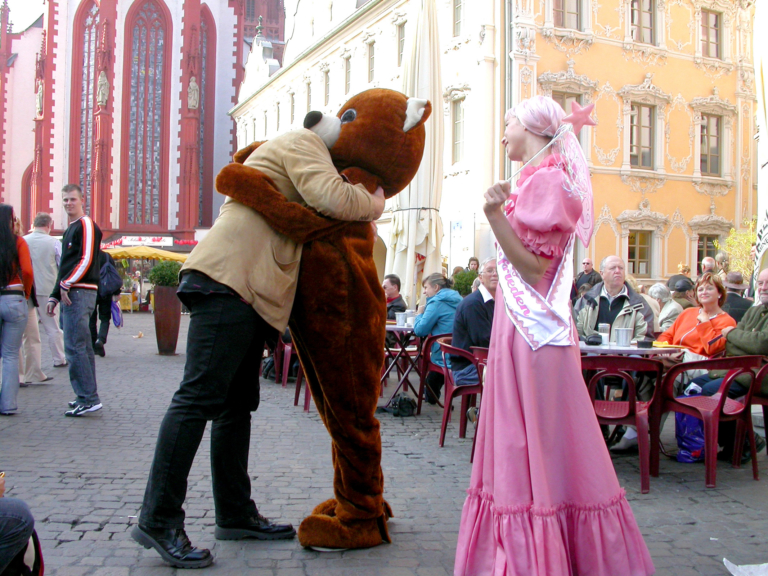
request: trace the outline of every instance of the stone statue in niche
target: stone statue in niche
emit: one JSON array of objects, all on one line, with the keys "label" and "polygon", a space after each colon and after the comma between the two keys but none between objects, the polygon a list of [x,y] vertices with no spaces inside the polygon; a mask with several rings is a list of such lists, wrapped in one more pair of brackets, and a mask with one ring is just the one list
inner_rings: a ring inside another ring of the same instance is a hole
[{"label": "stone statue in niche", "polygon": [[188,109],[192,110],[197,109],[199,105],[200,91],[199,87],[194,76],[193,75],[190,79],[188,87]]},{"label": "stone statue in niche", "polygon": [[44,84],[42,80],[39,80],[36,95],[36,113],[38,117],[42,117],[43,113]]},{"label": "stone statue in niche", "polygon": [[106,107],[109,96],[109,90],[110,88],[105,71],[101,71],[99,75],[97,86],[97,95],[96,97],[98,105],[102,107]]}]

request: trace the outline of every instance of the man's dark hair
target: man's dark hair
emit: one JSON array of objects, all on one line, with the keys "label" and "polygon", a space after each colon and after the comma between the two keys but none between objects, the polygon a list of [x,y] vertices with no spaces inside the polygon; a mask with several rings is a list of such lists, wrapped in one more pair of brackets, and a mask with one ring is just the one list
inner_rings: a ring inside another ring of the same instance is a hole
[{"label": "man's dark hair", "polygon": [[384,280],[389,280],[391,284],[397,287],[398,291],[400,291],[401,287],[401,281],[399,277],[395,274],[389,274],[384,277]]},{"label": "man's dark hair", "polygon": [[67,193],[75,191],[79,194],[81,198],[84,198],[84,195],[82,189],[78,184],[74,184],[70,183],[71,184],[66,184],[62,189],[62,194]]},{"label": "man's dark hair", "polygon": [[38,228],[47,226],[51,224],[53,220],[49,213],[43,212],[39,212],[35,217],[33,223],[33,227]]}]

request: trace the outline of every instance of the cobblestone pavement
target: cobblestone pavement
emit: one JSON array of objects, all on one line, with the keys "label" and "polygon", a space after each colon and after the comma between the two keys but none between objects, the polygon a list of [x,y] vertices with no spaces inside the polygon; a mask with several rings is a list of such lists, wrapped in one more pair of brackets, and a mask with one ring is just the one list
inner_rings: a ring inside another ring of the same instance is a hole
[{"label": "cobblestone pavement", "polygon": [[[158,357],[151,315],[126,315],[126,328],[110,331],[106,358],[96,358],[103,411],[76,420],[62,416],[73,395],[65,370],[53,369],[47,350],[43,367],[55,380],[21,389],[17,416],[0,418],[0,469],[7,472],[8,495],[25,499],[33,508],[49,574],[60,576],[164,576],[176,573],[153,552],[139,547],[128,536],[139,510],[160,421],[181,378],[185,356]],[[427,405],[422,416],[403,419],[382,415],[386,496],[396,513],[389,526],[394,543],[367,550],[322,554],[302,549],[296,541],[266,542],[218,542],[214,539],[208,437],[204,439],[191,473],[186,507],[188,532],[193,543],[213,549],[217,561],[205,574],[297,576],[301,575],[440,576],[452,574],[459,517],[470,473],[471,424],[467,439],[459,439],[457,425],[450,423],[445,448],[437,447],[441,412]],[[659,479],[652,479],[650,494],[640,495],[637,455],[614,457],[614,463],[660,575],[724,575],[723,556],[740,565],[768,562],[766,542],[767,480],[753,482],[750,467],[735,468],[719,463],[717,489],[705,489],[703,465],[685,465],[663,460]],[[294,388],[263,381],[261,406],[253,417],[250,467],[255,501],[265,516],[298,524],[314,505],[332,495],[329,438],[313,407],[309,415],[293,405]],[[183,316],[179,350],[184,351],[188,316]],[[758,460],[768,478],[768,461],[762,453]],[[668,424],[664,440],[674,442]]]}]

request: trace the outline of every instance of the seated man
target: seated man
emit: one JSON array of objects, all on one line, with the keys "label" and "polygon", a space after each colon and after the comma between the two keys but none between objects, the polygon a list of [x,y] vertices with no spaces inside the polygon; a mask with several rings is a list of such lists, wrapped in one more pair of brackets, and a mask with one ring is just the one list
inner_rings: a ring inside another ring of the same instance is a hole
[{"label": "seated man", "polygon": [[[452,345],[472,353],[471,346],[484,347],[489,347],[492,324],[495,307],[494,297],[498,283],[497,263],[495,258],[488,258],[482,263],[479,274],[480,284],[477,290],[463,299],[456,309],[453,327]],[[461,356],[451,356],[451,365],[455,385],[473,385],[479,382],[477,369],[474,364]]]},{"label": "seated man", "polygon": [[387,320],[396,320],[395,314],[399,312],[401,313],[406,311],[406,303],[400,294],[401,282],[399,277],[394,274],[389,274],[384,277],[382,285],[387,301]]},{"label": "seated man", "polygon": [[610,342],[616,342],[616,328],[633,328],[633,339],[653,338],[654,314],[647,302],[626,283],[624,260],[616,256],[608,256],[601,261],[600,272],[603,281],[598,283],[577,302],[574,311],[576,315],[576,324],[579,336],[584,338],[592,334],[598,333],[598,324],[605,323],[611,325]]},{"label": "seated man", "polygon": [[571,293],[571,299],[573,304],[581,295],[581,288],[585,285],[589,285],[592,287],[603,280],[600,275],[593,267],[592,259],[585,257],[582,262],[583,270],[575,277]]},{"label": "seated man", "polygon": [[674,288],[675,290],[672,295],[673,300],[679,304],[684,310],[697,305],[694,299],[694,285],[692,281],[688,279],[682,279],[677,282]]},{"label": "seated man", "polygon": [[750,286],[743,281],[742,273],[737,271],[728,272],[724,284],[726,288],[726,302],[721,308],[734,319],[737,323],[741,321],[745,314],[752,306],[753,302],[743,297],[743,291]]},{"label": "seated man", "polygon": [[[739,322],[736,327],[726,327],[721,331],[726,340],[725,356],[758,355],[768,356],[768,268],[761,271],[758,277],[756,295],[759,300],[759,304],[750,308]],[[692,383],[699,385],[702,389],[701,394],[707,396],[712,396],[718,392],[726,373],[722,371],[710,371],[709,374],[693,379]],[[750,381],[748,375],[743,375],[736,378],[729,390],[729,397],[736,398],[743,396],[746,392]],[[725,449],[717,456],[729,461],[733,442],[733,429],[729,433],[721,434],[719,442]],[[759,396],[768,396],[768,377],[760,383]],[[721,432],[725,428],[728,423],[722,423]],[[758,443],[763,445],[762,438]]]}]

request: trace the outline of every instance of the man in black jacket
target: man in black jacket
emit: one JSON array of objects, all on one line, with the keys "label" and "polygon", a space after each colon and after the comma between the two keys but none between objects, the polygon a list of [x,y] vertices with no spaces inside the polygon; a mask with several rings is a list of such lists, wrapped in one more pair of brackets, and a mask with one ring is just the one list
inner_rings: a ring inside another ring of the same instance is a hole
[{"label": "man in black jacket", "polygon": [[384,277],[382,285],[387,301],[387,320],[396,320],[396,313],[406,311],[406,303],[400,294],[401,284],[400,278],[394,274],[389,274]]},{"label": "man in black jacket", "polygon": [[49,316],[53,316],[57,305],[62,302],[61,317],[63,326],[65,355],[69,366],[70,381],[77,398],[69,404],[70,410],[64,412],[66,416],[76,417],[102,409],[102,405],[98,395],[97,388],[94,353],[90,338],[89,319],[95,307],[99,281],[99,257],[102,234],[98,226],[85,214],[83,192],[77,184],[67,184],[62,190],[62,197],[69,224],[62,238],[62,252],[58,276],[46,308]]},{"label": "man in black jacket", "polygon": [[582,262],[582,270],[575,278],[571,293],[571,299],[574,304],[578,296],[578,292],[582,285],[588,284],[592,287],[603,281],[602,277],[598,271],[594,269],[593,262],[590,258],[585,257]]},{"label": "man in black jacket", "polygon": [[742,297],[742,293],[749,285],[743,281],[743,274],[737,271],[727,272],[726,280],[724,284],[727,290],[727,297],[722,309],[732,317],[737,323],[741,321],[745,314],[752,306],[754,302]]},{"label": "man in black jacket", "polygon": [[[472,353],[471,346],[484,347],[489,347],[492,324],[495,308],[495,302],[494,297],[498,283],[497,262],[495,258],[489,258],[484,261],[480,267],[480,285],[476,291],[465,297],[456,310],[452,335],[452,345]],[[478,384],[478,373],[475,365],[465,358],[458,356],[451,356],[451,366],[456,386]]]}]

